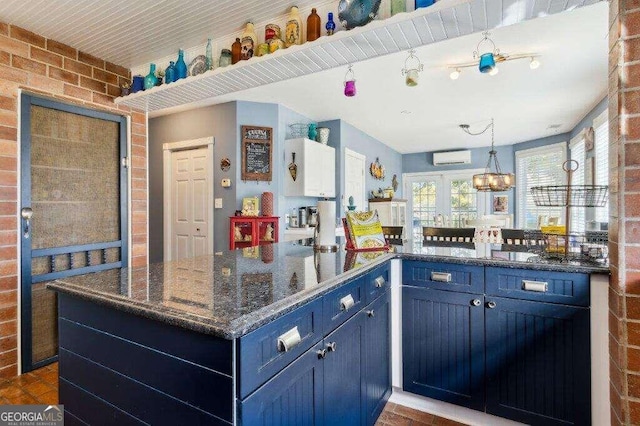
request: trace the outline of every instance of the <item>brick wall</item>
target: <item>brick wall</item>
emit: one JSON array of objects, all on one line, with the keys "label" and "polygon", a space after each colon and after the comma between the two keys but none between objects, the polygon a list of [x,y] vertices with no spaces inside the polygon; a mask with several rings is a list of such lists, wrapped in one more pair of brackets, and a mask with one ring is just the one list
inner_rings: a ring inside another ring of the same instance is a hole
[{"label": "brick wall", "polygon": [[17,181],[19,166],[17,159],[19,130],[17,129],[18,115],[17,109],[19,89],[91,108],[104,110],[131,117],[131,204],[130,209],[132,265],[137,266],[147,263],[147,195],[146,162],[147,150],[145,114],[126,107],[117,107],[113,102],[114,97],[119,95],[119,84],[130,79],[129,70],[80,51],[74,48],[11,25],[0,23],[0,379],[17,375],[17,317],[18,271],[17,254],[19,238],[17,233],[18,193]]},{"label": "brick wall", "polygon": [[611,269],[609,310],[611,394],[611,420],[613,425],[628,424],[640,424],[640,95],[640,0],[611,0],[610,5],[609,59],[610,187],[610,249]]}]

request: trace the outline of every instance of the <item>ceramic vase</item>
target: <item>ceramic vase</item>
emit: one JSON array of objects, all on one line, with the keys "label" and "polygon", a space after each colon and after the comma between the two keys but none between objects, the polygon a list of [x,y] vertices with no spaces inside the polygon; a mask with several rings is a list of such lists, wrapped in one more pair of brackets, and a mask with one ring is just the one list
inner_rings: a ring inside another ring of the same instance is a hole
[{"label": "ceramic vase", "polygon": [[311,140],[315,141],[317,137],[317,125],[314,123],[310,123],[308,129],[308,138]]},{"label": "ceramic vase", "polygon": [[188,77],[187,76],[187,66],[184,60],[184,53],[182,49],[180,49],[179,52],[178,58],[175,64],[176,73],[175,78],[176,81],[180,79]]}]

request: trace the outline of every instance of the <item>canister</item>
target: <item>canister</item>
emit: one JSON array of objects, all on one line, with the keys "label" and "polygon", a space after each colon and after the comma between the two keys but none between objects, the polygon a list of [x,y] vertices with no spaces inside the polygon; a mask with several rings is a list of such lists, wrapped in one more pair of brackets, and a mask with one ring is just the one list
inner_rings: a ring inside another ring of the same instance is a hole
[{"label": "canister", "polygon": [[281,30],[279,26],[275,24],[267,24],[265,27],[265,42],[270,42],[268,41],[275,38],[280,39],[281,39]]},{"label": "canister", "polygon": [[272,53],[280,49],[284,49],[284,43],[281,39],[277,38],[272,38],[274,39],[269,40],[269,52]]},{"label": "canister", "polygon": [[258,45],[257,50],[257,55],[258,57],[269,54],[269,45],[266,43],[262,43]]}]

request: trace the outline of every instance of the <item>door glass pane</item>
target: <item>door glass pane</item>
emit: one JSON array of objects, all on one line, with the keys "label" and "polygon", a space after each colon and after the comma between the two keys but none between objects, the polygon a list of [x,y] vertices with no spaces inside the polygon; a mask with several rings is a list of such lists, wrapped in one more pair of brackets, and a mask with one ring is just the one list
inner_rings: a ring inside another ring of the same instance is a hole
[{"label": "door glass pane", "polygon": [[451,227],[462,227],[466,226],[466,220],[476,219],[478,217],[477,192],[472,183],[471,179],[451,180],[450,191]]},{"label": "door glass pane", "polygon": [[436,190],[437,186],[436,181],[424,181],[420,182],[413,182],[412,185],[413,208],[412,225],[414,239],[418,240],[422,240],[422,227],[427,226],[434,226],[434,218],[436,214]]},{"label": "door glass pane", "polygon": [[[120,154],[119,123],[37,106],[31,106],[31,206],[33,213],[31,242],[32,250],[116,241],[120,239]],[[32,359],[34,363],[55,355],[57,351],[57,314],[56,293],[46,290],[44,282],[32,285]],[[32,276],[121,260],[119,248],[110,249],[32,258]]]}]

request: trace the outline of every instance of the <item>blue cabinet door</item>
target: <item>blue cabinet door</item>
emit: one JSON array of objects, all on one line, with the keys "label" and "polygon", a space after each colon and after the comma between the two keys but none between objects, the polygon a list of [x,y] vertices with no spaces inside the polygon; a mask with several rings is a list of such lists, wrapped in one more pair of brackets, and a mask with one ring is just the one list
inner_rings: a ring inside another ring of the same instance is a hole
[{"label": "blue cabinet door", "polygon": [[324,339],[325,348],[327,352],[324,361],[324,425],[361,425],[361,391],[362,369],[361,351],[364,334],[364,313],[360,312],[342,325]]},{"label": "blue cabinet door", "polygon": [[258,425],[309,426],[322,424],[323,418],[323,379],[324,363],[317,353],[322,348],[322,341],[305,353],[246,399],[240,403],[239,415],[239,423],[243,425]]},{"label": "blue cabinet door", "polygon": [[484,410],[484,308],[482,295],[459,293],[412,287],[403,287],[403,305],[402,312],[403,334],[403,388],[407,391],[479,410]]},{"label": "blue cabinet door", "polygon": [[589,310],[585,308],[488,296],[486,313],[487,383],[486,412],[533,425],[590,425],[590,357]]},{"label": "blue cabinet door", "polygon": [[364,309],[365,317],[365,334],[363,352],[364,373],[362,378],[363,412],[363,418],[366,425],[374,425],[385,405],[391,393],[390,337],[390,304],[389,293],[388,291]]}]

